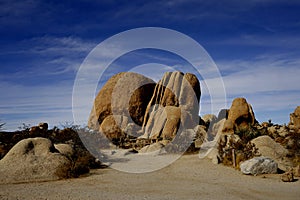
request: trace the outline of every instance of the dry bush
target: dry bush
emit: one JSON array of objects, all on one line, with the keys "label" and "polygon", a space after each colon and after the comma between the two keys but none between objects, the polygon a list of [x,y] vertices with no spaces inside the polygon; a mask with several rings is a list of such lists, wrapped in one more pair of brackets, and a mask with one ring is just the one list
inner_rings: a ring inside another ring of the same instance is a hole
[{"label": "dry bush", "polygon": [[[243,161],[247,160],[252,158],[258,154],[258,150],[255,146],[255,145],[250,142],[253,139],[261,135],[256,130],[252,128],[248,128],[250,129],[244,129],[236,131],[236,136],[237,134],[240,138],[236,139],[234,135],[228,136],[224,136],[223,140],[220,140],[218,148],[219,153],[220,157],[220,160],[224,165],[233,166],[235,162],[235,168],[239,168],[239,164]],[[234,159],[233,155],[234,157],[235,155],[235,161]]]}]

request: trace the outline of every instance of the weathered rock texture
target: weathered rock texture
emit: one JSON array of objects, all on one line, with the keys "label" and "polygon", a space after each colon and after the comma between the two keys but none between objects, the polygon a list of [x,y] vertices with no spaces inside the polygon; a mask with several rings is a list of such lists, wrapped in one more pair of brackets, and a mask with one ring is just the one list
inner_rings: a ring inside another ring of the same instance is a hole
[{"label": "weathered rock texture", "polygon": [[242,163],[240,166],[242,173],[247,174],[255,175],[264,174],[273,174],[277,173],[277,163],[273,160],[269,158],[263,157],[255,157]]},{"label": "weathered rock texture", "polygon": [[29,138],[20,141],[12,148],[0,162],[0,182],[4,183],[13,182],[43,181],[55,180],[63,178],[67,178],[71,168],[71,161],[65,156],[59,153],[54,147],[50,140],[43,138]]},{"label": "weathered rock texture", "polygon": [[[99,130],[101,126],[104,133],[110,138],[117,137],[121,134],[121,130],[117,130],[117,133],[114,135],[110,135],[111,131],[109,128],[109,132],[104,131],[107,130],[107,121],[117,126],[123,129],[123,120],[119,120],[123,116],[137,124],[141,126],[144,120],[145,111],[148,104],[152,96],[155,85],[154,81],[142,75],[136,73],[128,72],[122,72],[111,77],[106,83],[95,98],[94,105],[90,115],[88,123],[88,127],[95,130]],[[106,122],[104,126],[102,124],[108,116],[109,118]],[[117,119],[113,118],[118,115]]]},{"label": "weathered rock texture", "polygon": [[251,140],[251,143],[255,144],[255,147],[258,148],[258,153],[259,153],[263,156],[268,157],[272,159],[278,163],[279,170],[280,169],[284,171],[287,171],[287,169],[293,166],[291,161],[288,158],[288,154],[290,152],[278,143],[276,143],[271,137],[264,135],[266,136],[261,136]]},{"label": "weathered rock texture", "polygon": [[133,130],[139,130],[140,135],[135,134],[134,136],[150,139],[164,139],[171,140],[180,132],[185,129],[192,129],[199,124],[199,101],[201,93],[199,81],[195,75],[189,73],[175,72],[169,72],[165,73],[162,79],[156,84],[151,80],[139,74],[125,72],[127,73],[120,73],[110,78],[100,91],[95,100],[93,108],[91,112],[88,124],[89,128],[103,132],[109,139],[115,139],[125,137],[128,124],[135,123],[137,127],[129,127]]},{"label": "weathered rock texture", "polygon": [[156,139],[161,138],[170,140],[175,136],[180,129],[193,129],[199,122],[198,111],[199,113],[199,101],[201,93],[199,81],[195,75],[188,73],[184,74],[181,72],[167,72],[164,76],[158,83],[155,88],[154,93],[147,107],[143,124],[144,138]]},{"label": "weathered rock texture", "polygon": [[228,116],[226,120],[223,128],[223,132],[232,133],[234,133],[234,130],[239,129],[244,129],[249,128],[249,125],[254,125],[255,121],[255,118],[254,113],[250,104],[248,104],[245,98],[237,98],[233,100],[231,107],[228,113]]}]

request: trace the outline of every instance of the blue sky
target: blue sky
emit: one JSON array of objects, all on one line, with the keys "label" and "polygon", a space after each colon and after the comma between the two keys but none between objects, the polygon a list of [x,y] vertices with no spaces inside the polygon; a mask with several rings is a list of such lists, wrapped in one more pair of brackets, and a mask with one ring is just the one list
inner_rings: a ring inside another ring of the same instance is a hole
[{"label": "blue sky", "polygon": [[[261,122],[271,119],[276,123],[289,123],[289,115],[300,102],[300,87],[299,83],[300,69],[300,2],[295,0],[286,1],[282,0],[257,0],[241,1],[235,0],[223,1],[185,0],[155,1],[97,1],[91,0],[63,1],[0,0],[0,89],[1,93],[0,104],[0,121],[6,123],[5,128],[9,130],[14,130],[23,123],[34,125],[42,121],[46,121],[52,126],[68,121],[73,122],[72,109],[72,94],[74,81],[79,67],[91,50],[104,40],[120,32],[139,27],[161,27],[175,30],[187,35],[202,45],[210,55],[220,70],[225,86],[227,97],[227,107],[229,107],[233,98],[242,96],[246,98],[253,107],[257,119]],[[166,52],[151,50],[145,50],[131,53],[117,60],[112,68],[116,71],[126,70],[128,66],[152,62],[162,63],[170,66],[183,64],[181,60]],[[208,99],[204,86],[201,101],[201,115],[210,112],[206,105]],[[159,73],[164,71],[158,69]]]}]

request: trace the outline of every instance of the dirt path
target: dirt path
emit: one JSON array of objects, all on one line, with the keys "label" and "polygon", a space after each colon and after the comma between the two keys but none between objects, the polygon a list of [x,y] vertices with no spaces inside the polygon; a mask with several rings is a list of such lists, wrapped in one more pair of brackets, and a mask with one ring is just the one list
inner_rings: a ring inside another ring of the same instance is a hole
[{"label": "dirt path", "polygon": [[299,199],[300,193],[300,180],[292,183],[284,183],[280,181],[280,175],[274,175],[260,176],[256,177],[243,175],[238,171],[231,168],[212,164],[209,160],[203,159],[199,159],[197,155],[185,155],[171,165],[155,172],[140,174],[133,174],[121,172],[110,168],[95,170],[89,176],[80,178],[50,182],[15,184],[0,185],[0,199],[234,199],[286,199]]}]

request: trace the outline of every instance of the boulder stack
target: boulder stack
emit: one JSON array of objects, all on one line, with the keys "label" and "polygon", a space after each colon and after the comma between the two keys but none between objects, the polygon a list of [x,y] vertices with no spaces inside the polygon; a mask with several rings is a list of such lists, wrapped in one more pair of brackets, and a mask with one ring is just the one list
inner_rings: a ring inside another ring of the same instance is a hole
[{"label": "boulder stack", "polygon": [[144,134],[142,137],[144,138],[157,139],[161,138],[171,140],[177,133],[181,129],[193,129],[199,122],[198,111],[199,113],[199,101],[201,93],[199,81],[195,75],[188,73],[185,74],[181,72],[167,72],[157,84],[152,97],[147,107],[145,114],[143,125]]},{"label": "boulder stack", "polygon": [[139,74],[128,72],[123,72],[111,77],[99,92],[95,100],[88,123],[89,128],[103,132],[108,138],[112,140],[126,137],[126,131],[128,128],[128,124],[135,124],[135,127],[130,126],[130,130],[139,130],[140,135],[135,134],[132,136],[147,139],[161,139],[172,140],[177,134],[185,129],[192,129],[199,124],[199,101],[201,93],[199,81],[195,75],[189,73],[175,72],[169,72],[165,73],[162,79],[156,84],[151,80]]},{"label": "boulder stack", "polygon": [[[102,132],[110,138],[119,137],[125,127],[123,125],[128,123],[131,121],[123,121],[130,119],[136,124],[141,126],[144,120],[145,111],[154,91],[155,83],[154,81],[142,75],[136,73],[128,72],[122,72],[111,77],[106,83],[95,98],[94,105],[91,112],[88,122],[88,127],[92,129],[97,130],[101,129]],[[114,125],[114,127],[119,127],[114,129],[113,131],[111,127],[107,127],[108,122]],[[113,135],[110,134],[113,132],[117,133]]]},{"label": "boulder stack", "polygon": [[244,129],[249,128],[250,125],[254,125],[255,121],[255,118],[254,113],[250,104],[249,105],[245,98],[237,98],[233,100],[231,107],[228,112],[228,116],[227,117],[223,128],[223,132],[230,133],[234,133],[234,130],[239,129]]},{"label": "boulder stack", "polygon": [[29,138],[20,141],[6,154],[4,158],[0,160],[0,182],[3,183],[19,182],[40,181],[59,180],[57,179],[67,178],[72,167],[71,162],[66,156],[59,153],[54,147],[50,140],[45,138]]}]

